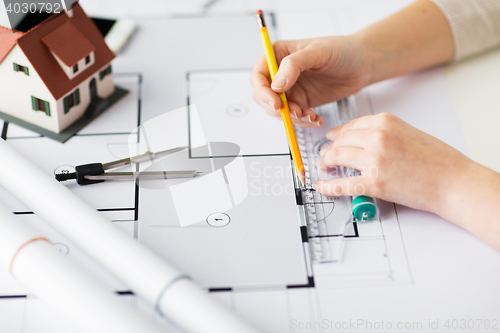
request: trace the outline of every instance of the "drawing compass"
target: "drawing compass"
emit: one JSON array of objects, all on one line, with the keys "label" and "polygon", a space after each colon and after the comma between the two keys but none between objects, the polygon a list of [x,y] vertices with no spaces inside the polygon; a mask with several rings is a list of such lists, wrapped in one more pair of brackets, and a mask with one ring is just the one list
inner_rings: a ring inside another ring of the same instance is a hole
[{"label": "drawing compass", "polygon": [[55,175],[56,180],[60,182],[72,179],[75,179],[79,185],[88,185],[103,182],[106,180],[124,180],[145,179],[166,179],[189,178],[194,177],[199,173],[195,170],[169,171],[155,171],[133,172],[106,172],[106,170],[117,168],[129,165],[133,163],[137,163],[149,161],[178,152],[190,147],[184,146],[158,152],[147,152],[143,154],[106,163],[94,163],[76,166],[75,172],[69,173],[60,173]]}]

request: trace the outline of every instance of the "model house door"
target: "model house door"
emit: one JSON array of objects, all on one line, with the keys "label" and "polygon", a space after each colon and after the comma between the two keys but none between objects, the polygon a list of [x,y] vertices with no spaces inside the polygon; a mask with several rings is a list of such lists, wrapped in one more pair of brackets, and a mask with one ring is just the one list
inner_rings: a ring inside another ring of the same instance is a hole
[{"label": "model house door", "polygon": [[90,100],[91,104],[96,98],[97,100],[97,96],[96,79],[94,78],[92,78],[89,84],[90,96]]}]

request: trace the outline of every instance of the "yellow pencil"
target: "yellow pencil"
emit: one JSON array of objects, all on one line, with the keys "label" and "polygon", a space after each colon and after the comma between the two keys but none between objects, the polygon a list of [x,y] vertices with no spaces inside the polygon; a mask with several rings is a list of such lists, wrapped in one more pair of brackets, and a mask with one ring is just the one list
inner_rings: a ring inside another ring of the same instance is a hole
[{"label": "yellow pencil", "polygon": [[[287,135],[288,141],[297,174],[303,186],[305,182],[305,171],[300,151],[298,145],[293,124],[292,121],[285,93],[278,93],[281,101],[281,106],[280,110],[285,129]],[[278,70],[278,66],[274,52],[264,20],[264,16],[261,10],[257,10],[256,14],[260,30],[260,34],[266,56],[267,63],[272,81],[273,80]]]}]

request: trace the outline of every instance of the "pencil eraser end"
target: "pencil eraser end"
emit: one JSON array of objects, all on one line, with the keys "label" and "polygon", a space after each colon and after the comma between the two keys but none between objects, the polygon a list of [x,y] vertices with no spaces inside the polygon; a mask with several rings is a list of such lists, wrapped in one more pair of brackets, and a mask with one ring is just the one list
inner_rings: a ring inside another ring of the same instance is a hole
[{"label": "pencil eraser end", "polygon": [[263,14],[262,10],[257,10],[256,13],[256,15],[262,15]]}]

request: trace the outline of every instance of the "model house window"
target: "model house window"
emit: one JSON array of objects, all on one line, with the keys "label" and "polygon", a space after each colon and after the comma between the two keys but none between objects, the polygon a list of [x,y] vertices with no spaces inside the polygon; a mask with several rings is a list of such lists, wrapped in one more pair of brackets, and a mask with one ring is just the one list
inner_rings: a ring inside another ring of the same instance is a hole
[{"label": "model house window", "polygon": [[29,75],[29,71],[28,67],[19,65],[20,64],[13,63],[14,71],[19,72],[24,72],[25,75]]},{"label": "model house window", "polygon": [[75,64],[73,67],[73,72],[74,74],[78,72],[79,69],[78,64]]},{"label": "model house window", "polygon": [[65,114],[69,112],[69,111],[72,107],[80,104],[80,94],[79,89],[76,89],[73,93],[63,99],[64,111]]},{"label": "model house window", "polygon": [[100,72],[99,75],[100,80],[103,80],[106,75],[107,77],[107,75],[112,73],[112,69],[110,64],[108,67]]},{"label": "model house window", "polygon": [[45,113],[47,116],[51,116],[50,110],[50,106],[49,102],[39,99],[31,95],[32,107],[34,111],[38,111],[45,112]]},{"label": "model house window", "polygon": [[85,64],[89,64],[91,60],[90,59],[90,55],[86,56],[85,60]]}]

